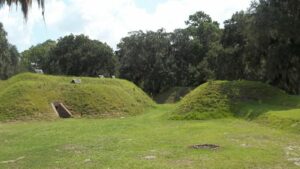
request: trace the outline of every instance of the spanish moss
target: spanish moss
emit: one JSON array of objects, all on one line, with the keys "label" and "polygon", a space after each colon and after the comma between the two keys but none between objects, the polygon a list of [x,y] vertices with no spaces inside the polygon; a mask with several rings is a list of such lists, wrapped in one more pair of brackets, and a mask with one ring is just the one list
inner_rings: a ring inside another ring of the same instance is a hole
[{"label": "spanish moss", "polygon": [[[25,20],[29,19],[28,18],[28,13],[29,9],[32,5],[32,0],[0,0],[0,6],[2,6],[6,4],[9,6],[12,6],[10,5],[14,4],[18,7],[20,4]],[[39,7],[42,8],[42,15],[44,16],[45,5],[44,0],[36,0],[38,4]]]}]

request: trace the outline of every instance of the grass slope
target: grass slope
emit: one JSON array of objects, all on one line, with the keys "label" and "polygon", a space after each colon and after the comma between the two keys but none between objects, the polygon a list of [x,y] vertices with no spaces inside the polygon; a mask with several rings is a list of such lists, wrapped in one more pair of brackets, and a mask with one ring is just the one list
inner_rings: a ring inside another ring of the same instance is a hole
[{"label": "grass slope", "polygon": [[177,109],[175,110],[172,118],[178,119],[202,120],[215,118],[234,117],[241,117],[252,120],[256,120],[275,125],[284,121],[285,125],[283,126],[293,126],[300,130],[300,111],[300,97],[288,95],[283,91],[263,83],[250,81],[211,81],[200,86],[185,97],[178,105]]},{"label": "grass slope", "polygon": [[[144,114],[123,119],[74,119],[45,122],[0,123],[0,168],[29,168],[33,169],[48,168],[90,168],[139,169],[143,168],[154,169],[192,169],[196,168],[223,169],[246,169],[261,168],[265,169],[284,168],[294,169],[299,168],[297,161],[300,157],[300,135],[266,127],[259,124],[232,118],[201,121],[185,121],[167,120],[164,115],[173,109],[173,105],[164,105],[150,110]],[[192,145],[206,143],[217,144],[222,147],[218,150],[193,150],[188,147]],[[6,161],[19,159],[10,163]]]},{"label": "grass slope", "polygon": [[170,104],[171,103],[175,103],[179,101],[187,94],[193,90],[193,88],[189,87],[173,87],[161,93],[154,97],[154,99],[157,103],[162,104],[166,104],[166,103]]},{"label": "grass slope", "polygon": [[15,76],[6,81],[0,82],[0,121],[21,120],[44,119],[54,119],[58,117],[53,111],[50,105],[51,103],[56,101],[64,103],[71,111],[75,116],[94,117],[107,117],[133,115],[141,113],[148,107],[154,104],[152,100],[140,89],[133,84],[125,80],[113,79],[105,79],[81,77],[82,84],[71,84],[72,77],[51,76],[26,73]]}]

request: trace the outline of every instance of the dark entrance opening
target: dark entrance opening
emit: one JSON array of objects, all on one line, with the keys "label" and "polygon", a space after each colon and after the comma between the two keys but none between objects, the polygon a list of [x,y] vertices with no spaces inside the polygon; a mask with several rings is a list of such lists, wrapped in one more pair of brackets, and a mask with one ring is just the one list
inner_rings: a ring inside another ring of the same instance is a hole
[{"label": "dark entrance opening", "polygon": [[200,145],[195,145],[191,146],[191,148],[196,149],[202,149],[215,150],[221,147],[219,145],[209,144],[202,144]]},{"label": "dark entrance opening", "polygon": [[72,115],[68,109],[61,103],[57,102],[55,102],[51,104],[53,105],[52,106],[54,110],[58,115],[59,117],[64,118],[71,118],[72,116]]}]

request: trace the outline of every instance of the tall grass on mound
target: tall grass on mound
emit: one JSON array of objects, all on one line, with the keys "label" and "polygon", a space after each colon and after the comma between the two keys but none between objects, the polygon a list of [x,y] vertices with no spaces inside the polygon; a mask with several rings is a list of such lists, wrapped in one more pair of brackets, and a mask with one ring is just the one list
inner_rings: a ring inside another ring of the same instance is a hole
[{"label": "tall grass on mound", "polygon": [[172,118],[175,119],[201,120],[208,119],[230,117],[243,117],[249,119],[254,119],[271,110],[276,111],[293,109],[294,108],[300,107],[300,101],[299,97],[288,95],[283,91],[263,83],[250,81],[211,81],[200,86],[189,94],[178,104],[177,108],[173,114]]},{"label": "tall grass on mound", "polygon": [[72,77],[39,75],[37,74],[26,73],[24,74],[18,75],[6,81],[0,82],[0,121],[20,120],[43,119],[54,119],[58,118],[56,114],[53,111],[50,105],[53,102],[62,102],[72,113],[76,117],[109,117],[135,115],[143,112],[148,107],[154,104],[152,100],[140,89],[132,83],[125,80],[113,79],[105,79],[81,77],[82,84],[71,84]]}]

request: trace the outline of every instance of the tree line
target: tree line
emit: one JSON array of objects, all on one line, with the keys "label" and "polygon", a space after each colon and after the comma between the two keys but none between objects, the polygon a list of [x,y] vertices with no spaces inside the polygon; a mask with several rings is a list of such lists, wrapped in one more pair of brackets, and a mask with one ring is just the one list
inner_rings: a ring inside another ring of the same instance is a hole
[{"label": "tree line", "polygon": [[[238,80],[243,79],[261,81],[278,87],[292,94],[300,94],[300,2],[296,0],[283,1],[273,0],[261,0],[252,3],[248,10],[237,12],[229,19],[224,22],[224,29],[208,15],[201,11],[189,16],[184,29],[177,29],[172,32],[166,32],[163,28],[156,31],[138,31],[130,32],[127,37],[122,38],[115,51],[106,44],[96,40],[92,40],[83,35],[70,35],[60,38],[57,42],[50,40],[26,50],[19,56],[14,47],[6,44],[6,58],[13,61],[15,57],[20,58],[20,63],[6,64],[10,62],[2,56],[5,50],[0,50],[0,76],[3,80],[13,74],[8,72],[4,77],[5,68],[1,65],[20,65],[13,66],[10,72],[14,72],[16,67],[23,67],[18,70],[32,70],[32,63],[36,63],[47,74],[93,76],[102,75],[109,76],[116,75],[121,78],[130,80],[152,95],[158,94],[171,87],[178,86],[196,86],[211,80]],[[1,43],[5,42],[5,34],[1,33]]]},{"label": "tree line", "polygon": [[19,63],[20,55],[17,50],[16,47],[9,43],[6,38],[7,33],[4,31],[2,23],[0,23],[0,79],[6,79],[10,77],[16,73],[17,72],[18,72]]}]

